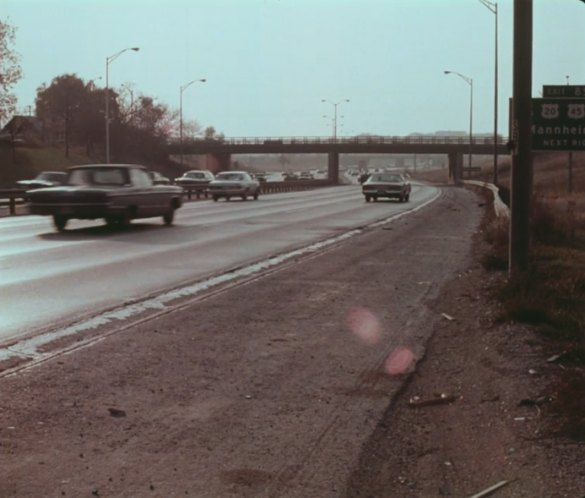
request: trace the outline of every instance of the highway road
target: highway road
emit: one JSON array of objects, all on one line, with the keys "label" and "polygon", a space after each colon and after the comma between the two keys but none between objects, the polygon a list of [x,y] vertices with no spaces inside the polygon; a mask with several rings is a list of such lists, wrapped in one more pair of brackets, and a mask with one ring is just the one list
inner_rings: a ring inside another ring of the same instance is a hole
[{"label": "highway road", "polygon": [[[456,349],[439,356],[425,354],[428,339],[442,326],[455,337],[468,333],[461,316],[483,318],[477,291],[457,282],[474,267],[473,242],[483,213],[482,200],[468,189],[453,186],[416,188],[411,203],[383,202],[365,204],[356,185],[301,193],[263,196],[259,202],[194,202],[181,211],[176,227],[166,229],[158,219],[139,222],[128,231],[108,232],[98,223],[73,222],[68,233],[55,234],[47,220],[26,217],[2,220],[3,275],[12,279],[2,287],[2,317],[17,317],[4,302],[8,290],[15,289],[23,301],[21,324],[34,319],[34,306],[48,309],[52,299],[58,312],[52,320],[61,328],[0,347],[0,398],[10,401],[0,413],[4,453],[0,452],[0,495],[33,498],[40,496],[175,496],[269,498],[364,496],[360,482],[388,462],[376,459],[376,443],[395,449],[394,440],[377,440],[395,400],[423,357],[460,372]],[[445,443],[427,466],[431,477],[416,475],[416,483],[441,487],[445,479],[443,463],[465,457],[452,433],[444,430]],[[118,312],[122,316],[148,302],[163,306],[71,336],[62,335],[38,348],[40,340]],[[460,384],[437,379],[415,394],[424,398],[439,393],[458,394]],[[163,303],[162,297],[189,288],[204,288],[205,278],[218,284],[194,296]],[[405,438],[399,456],[414,455],[409,432],[427,432],[427,426],[405,424]],[[247,276],[245,270],[292,253],[296,255],[277,265]],[[388,496],[402,496],[408,484],[391,478],[384,488]],[[90,316],[68,326],[61,323],[83,314]],[[125,306],[124,302],[148,294],[151,298]],[[242,278],[228,282],[221,278],[241,272]],[[6,266],[20,261],[20,270]]]},{"label": "highway road", "polygon": [[389,202],[365,203],[359,187],[354,185],[263,196],[257,201],[214,202],[207,200],[188,203],[177,212],[175,227],[165,227],[160,219],[137,220],[126,230],[111,230],[100,221],[73,220],[65,233],[56,233],[49,217],[25,216],[0,218],[0,344],[50,330],[115,307],[216,275],[231,269],[305,246],[416,208],[433,200],[439,193],[437,187],[414,185],[410,203]]}]

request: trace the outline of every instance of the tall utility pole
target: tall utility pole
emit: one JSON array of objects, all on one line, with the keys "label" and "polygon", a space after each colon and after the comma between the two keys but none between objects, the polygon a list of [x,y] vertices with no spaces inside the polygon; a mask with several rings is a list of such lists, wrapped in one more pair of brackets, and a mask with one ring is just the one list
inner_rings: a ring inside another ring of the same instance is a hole
[{"label": "tall utility pole", "polygon": [[470,87],[470,95],[469,118],[469,141],[468,164],[468,177],[470,177],[472,172],[472,166],[473,144],[473,79],[458,72],[454,71],[445,70],[443,74],[455,74],[466,82]]},{"label": "tall utility pole", "polygon": [[140,51],[139,47],[132,47],[121,50],[115,54],[106,58],[106,69],[105,74],[106,78],[105,99],[105,139],[106,159],[106,163],[110,163],[110,129],[109,106],[110,97],[109,86],[109,64],[112,62],[122,54],[130,50],[133,51]]},{"label": "tall utility pole", "polygon": [[532,0],[514,0],[514,16],[513,91],[511,143],[512,152],[511,209],[509,259],[509,276],[513,278],[527,270],[529,261],[529,227],[532,187],[532,147],[531,118],[532,99],[531,95],[532,83],[532,44],[533,4]]},{"label": "tall utility pole", "polygon": [[333,138],[335,142],[337,139],[337,122],[338,114],[337,107],[342,103],[346,103],[351,101],[349,99],[345,99],[337,102],[333,102],[326,99],[322,99],[322,102],[326,103],[330,103],[334,107],[333,128]]},{"label": "tall utility pole", "polygon": [[205,83],[207,79],[201,78],[203,79],[196,79],[189,82],[185,84],[180,86],[180,124],[179,122],[180,133],[179,131],[180,137],[179,139],[180,143],[180,164],[183,165],[183,155],[184,157],[183,150],[183,93],[188,87],[194,83],[199,82]]}]

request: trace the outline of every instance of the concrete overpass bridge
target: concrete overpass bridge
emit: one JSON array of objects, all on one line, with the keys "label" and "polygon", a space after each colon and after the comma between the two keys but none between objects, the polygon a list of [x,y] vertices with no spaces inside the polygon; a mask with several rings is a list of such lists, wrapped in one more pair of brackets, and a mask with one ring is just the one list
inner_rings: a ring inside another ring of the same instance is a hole
[{"label": "concrete overpass bridge", "polygon": [[457,136],[416,135],[407,137],[391,136],[320,137],[258,137],[190,140],[169,145],[169,153],[175,155],[206,155],[209,169],[215,171],[229,170],[231,162],[231,156],[237,154],[328,154],[328,176],[331,182],[337,182],[339,171],[339,154],[444,154],[448,156],[451,176],[456,180],[463,178],[463,156],[470,153],[474,155],[493,155],[496,149],[499,155],[508,155],[507,139],[500,137],[496,145],[492,137],[474,137],[470,143],[469,137]]}]

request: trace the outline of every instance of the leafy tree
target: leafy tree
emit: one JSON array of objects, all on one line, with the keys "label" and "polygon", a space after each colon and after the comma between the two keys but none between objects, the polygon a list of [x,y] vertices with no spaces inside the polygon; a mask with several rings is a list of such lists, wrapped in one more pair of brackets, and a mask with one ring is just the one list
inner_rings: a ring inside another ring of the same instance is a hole
[{"label": "leafy tree", "polygon": [[139,129],[149,132],[154,136],[165,136],[165,130],[161,125],[168,113],[168,106],[161,104],[155,104],[154,99],[146,96],[140,96],[137,107],[134,112],[132,122],[133,126]]},{"label": "leafy tree", "polygon": [[216,137],[217,132],[213,126],[208,126],[210,127],[205,128],[204,133],[204,138],[207,139],[215,139]]},{"label": "leafy tree", "polygon": [[15,41],[15,28],[0,20],[0,123],[4,122],[7,117],[15,112],[17,99],[10,91],[12,87],[21,79],[22,75],[21,69],[19,63],[19,55],[9,47]]},{"label": "leafy tree", "polygon": [[[168,158],[167,144],[178,135],[179,113],[170,109],[167,105],[156,102],[153,97],[138,95],[131,86],[125,85],[119,90],[110,88],[108,93],[110,126],[110,142],[112,157],[115,161],[138,161],[145,164],[167,162]],[[105,144],[105,89],[96,87],[92,81],[85,83],[74,74],[66,74],[54,78],[49,86],[43,85],[37,91],[36,108],[37,116],[43,120],[46,130],[50,132],[62,132],[65,140],[66,155],[68,155],[70,145],[85,145],[87,156],[95,155],[95,144]],[[189,139],[201,130],[200,126],[194,122],[184,123],[184,133]],[[221,141],[224,136],[211,127],[206,130],[206,135]]]},{"label": "leafy tree", "polygon": [[85,84],[86,90],[86,95],[81,104],[80,112],[77,117],[74,136],[82,143],[84,143],[86,148],[86,155],[91,158],[95,153],[95,147],[96,143],[104,143],[105,131],[104,109],[105,107],[105,90],[96,88],[91,80]]},{"label": "leafy tree", "polygon": [[[64,134],[65,150],[65,156],[69,158],[69,147],[72,137],[72,132],[87,104],[88,89],[81,79],[74,74],[67,74],[54,78],[50,86],[43,85],[37,90],[36,107],[36,116],[42,119],[53,129],[61,130]],[[75,141],[81,141],[81,137],[77,136]],[[75,131],[80,132],[79,126]]]},{"label": "leafy tree", "polygon": [[130,106],[122,102],[120,114],[115,116],[115,119],[111,126],[111,135],[113,154],[128,160],[139,160],[145,163],[166,161],[168,156],[166,149],[166,144],[168,140],[170,131],[170,124],[174,116],[165,104],[156,104],[152,97],[142,95],[134,100],[130,113]]},{"label": "leafy tree", "polygon": [[224,140],[225,137],[223,133],[218,133],[214,127],[210,126],[204,129],[204,139],[209,140],[220,140],[218,141]]}]

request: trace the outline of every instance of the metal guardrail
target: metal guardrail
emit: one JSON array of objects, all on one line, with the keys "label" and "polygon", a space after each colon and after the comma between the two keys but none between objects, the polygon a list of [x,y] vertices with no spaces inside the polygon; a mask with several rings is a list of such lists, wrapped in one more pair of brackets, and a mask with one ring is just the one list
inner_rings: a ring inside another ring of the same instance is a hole
[{"label": "metal guardrail", "polygon": [[[272,182],[260,182],[261,194],[278,193],[306,190],[311,189],[330,186],[332,184],[327,180],[296,180],[292,181]],[[0,189],[0,208],[4,207],[8,207],[9,215],[13,216],[17,214],[17,206],[25,205],[26,201],[25,190],[19,189]],[[205,187],[200,186],[196,187],[184,187],[184,195],[189,200],[204,198],[208,198],[208,193]]]},{"label": "metal guardrail", "polygon": [[[277,193],[297,191],[326,187],[332,185],[328,180],[286,180],[288,181],[274,182],[260,182],[261,194]],[[194,187],[184,187],[184,194],[188,200],[204,198],[208,198],[207,188],[203,186],[198,186]]]},{"label": "metal guardrail", "polygon": [[10,216],[17,214],[16,213],[16,206],[25,204],[25,190],[19,189],[0,189],[0,207],[8,207]]}]

